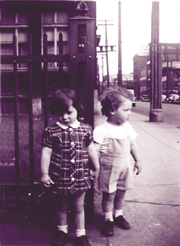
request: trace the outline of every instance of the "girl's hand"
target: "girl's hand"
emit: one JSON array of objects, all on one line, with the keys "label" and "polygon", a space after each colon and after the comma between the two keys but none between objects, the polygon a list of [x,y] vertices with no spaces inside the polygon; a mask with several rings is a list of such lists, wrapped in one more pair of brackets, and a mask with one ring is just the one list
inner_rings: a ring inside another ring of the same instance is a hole
[{"label": "girl's hand", "polygon": [[95,171],[91,169],[90,171],[90,175],[92,180],[96,180],[97,179],[99,174],[99,170],[97,170]]},{"label": "girl's hand", "polygon": [[141,162],[140,161],[136,161],[134,165],[134,171],[136,171],[136,175],[140,174],[140,173],[142,170]]},{"label": "girl's hand", "polygon": [[42,174],[41,179],[42,184],[46,187],[50,187],[52,183],[53,185],[54,183],[51,179],[49,175],[50,174]]}]

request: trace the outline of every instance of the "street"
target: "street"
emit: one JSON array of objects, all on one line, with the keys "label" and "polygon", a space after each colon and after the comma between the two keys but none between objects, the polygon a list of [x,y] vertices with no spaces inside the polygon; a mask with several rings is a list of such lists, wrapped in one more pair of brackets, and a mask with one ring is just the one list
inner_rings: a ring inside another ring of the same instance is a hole
[{"label": "street", "polygon": [[[178,104],[172,104],[162,103],[163,117],[163,121],[168,124],[173,125],[179,128],[180,128],[180,105]],[[149,116],[150,106],[150,102],[145,102],[137,101],[136,103],[136,107],[134,107],[132,108],[132,112],[136,112],[144,115]]]},{"label": "street", "polygon": [[[101,227],[103,223],[103,217],[101,203],[103,194],[96,189],[94,195],[94,223],[86,223],[86,230],[92,246],[105,246],[109,245],[116,246],[171,246],[176,246],[180,245],[180,222],[179,218],[180,212],[180,198],[179,194],[180,180],[180,171],[179,167],[180,151],[179,146],[180,138],[179,129],[173,125],[168,124],[164,122],[158,123],[148,122],[149,103],[137,102],[137,107],[132,109],[143,113],[131,113],[130,122],[135,130],[138,134],[137,141],[141,154],[141,160],[143,168],[140,175],[134,175],[135,188],[127,192],[124,209],[124,215],[131,224],[131,230],[122,230],[117,227],[114,228],[115,232],[113,237],[106,238],[101,233]],[[51,246],[51,236],[56,226],[57,217],[51,211],[41,218],[36,212],[35,217],[31,216],[28,219],[21,214],[9,212],[1,213],[2,218],[0,222],[1,232],[1,245],[35,245]],[[73,221],[69,220],[69,237],[73,242],[75,229]],[[100,114],[96,114],[95,118],[96,126],[105,120]],[[177,109],[179,105],[163,105],[164,108]],[[68,243],[69,246],[75,244]],[[42,210],[43,214],[46,210]]]}]

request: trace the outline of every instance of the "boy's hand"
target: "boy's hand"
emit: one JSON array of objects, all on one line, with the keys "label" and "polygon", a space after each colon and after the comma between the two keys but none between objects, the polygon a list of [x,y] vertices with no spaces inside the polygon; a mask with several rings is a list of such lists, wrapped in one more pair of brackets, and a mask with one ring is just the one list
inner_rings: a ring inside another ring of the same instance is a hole
[{"label": "boy's hand", "polygon": [[134,165],[134,171],[136,171],[136,175],[140,174],[140,173],[142,170],[141,162],[140,161],[136,161]]},{"label": "boy's hand", "polygon": [[54,183],[51,179],[49,175],[50,174],[42,174],[41,177],[41,183],[46,187],[50,187],[52,183],[53,185]]}]

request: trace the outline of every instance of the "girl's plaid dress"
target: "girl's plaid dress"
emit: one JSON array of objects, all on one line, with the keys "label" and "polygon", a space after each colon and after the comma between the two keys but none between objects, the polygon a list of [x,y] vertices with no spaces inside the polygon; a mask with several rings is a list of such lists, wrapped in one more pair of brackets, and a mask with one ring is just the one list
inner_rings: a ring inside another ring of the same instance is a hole
[{"label": "girl's plaid dress", "polygon": [[[51,186],[50,190],[54,193],[62,195],[78,194],[83,192],[90,188],[91,188],[90,171],[89,162],[89,158],[87,150],[88,145],[93,141],[92,131],[92,127],[86,124],[81,123],[77,120],[74,124],[69,127],[63,125],[58,122],[55,124],[46,128],[43,132],[41,140],[41,145],[52,149],[52,153],[49,172],[51,178],[56,184]],[[74,153],[71,152],[74,151]]]}]

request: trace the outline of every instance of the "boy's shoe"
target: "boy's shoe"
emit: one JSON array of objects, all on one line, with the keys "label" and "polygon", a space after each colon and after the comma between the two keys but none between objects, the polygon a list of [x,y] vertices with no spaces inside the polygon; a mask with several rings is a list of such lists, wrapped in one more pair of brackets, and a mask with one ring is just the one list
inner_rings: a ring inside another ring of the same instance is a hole
[{"label": "boy's shoe", "polygon": [[108,220],[104,222],[103,227],[102,233],[106,236],[109,237],[109,236],[113,236],[114,234],[114,222],[113,222],[109,220]]},{"label": "boy's shoe", "polygon": [[68,235],[62,231],[58,231],[53,240],[52,243],[53,246],[61,246],[65,245],[66,241],[67,243]]},{"label": "boy's shoe", "polygon": [[76,245],[79,246],[91,246],[91,245],[88,240],[87,236],[83,235],[84,236],[76,237],[75,242]]},{"label": "boy's shoe", "polygon": [[124,217],[121,215],[116,218],[114,218],[114,224],[122,229],[130,229],[130,223],[129,225],[128,221],[126,221]]}]

